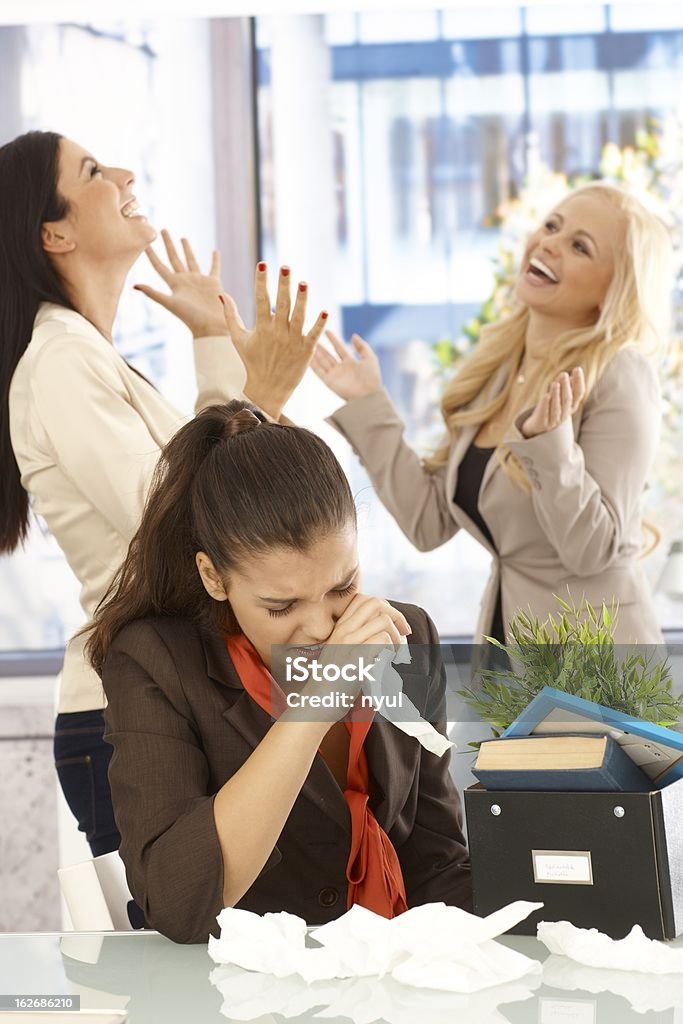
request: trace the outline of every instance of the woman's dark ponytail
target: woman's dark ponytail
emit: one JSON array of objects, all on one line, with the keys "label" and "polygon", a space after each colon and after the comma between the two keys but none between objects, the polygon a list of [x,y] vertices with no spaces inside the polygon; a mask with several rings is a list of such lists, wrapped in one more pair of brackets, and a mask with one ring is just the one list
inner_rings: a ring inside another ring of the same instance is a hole
[{"label": "woman's dark ponytail", "polygon": [[62,219],[68,213],[68,203],[59,196],[57,189],[60,135],[52,132],[28,132],[0,148],[0,480],[0,554],[12,552],[25,538],[28,532],[29,512],[28,496],[21,484],[19,470],[11,443],[9,415],[9,393],[12,376],[30,340],[36,315],[41,302],[46,301],[73,308],[60,279],[42,246],[42,226],[44,222]]},{"label": "woman's dark ponytail", "polygon": [[226,405],[209,407],[179,430],[164,448],[153,479],[140,526],[132,541],[126,559],[96,612],[85,654],[99,673],[114,636],[127,622],[152,615],[189,618],[205,629],[235,630],[236,624],[228,602],[216,602],[207,595],[194,561],[198,550],[207,553],[217,571],[226,578],[243,558],[278,546],[305,550],[320,536],[355,522],[355,507],[347,479],[331,450],[320,438],[305,429],[268,422],[258,407],[236,399]]}]

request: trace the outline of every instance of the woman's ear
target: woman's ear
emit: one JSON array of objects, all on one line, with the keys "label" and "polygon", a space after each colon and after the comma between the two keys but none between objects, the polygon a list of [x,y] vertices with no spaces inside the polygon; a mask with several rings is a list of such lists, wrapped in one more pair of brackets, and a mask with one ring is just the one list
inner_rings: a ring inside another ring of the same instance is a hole
[{"label": "woman's ear", "polygon": [[73,251],[76,247],[76,243],[68,236],[67,231],[62,221],[56,222],[44,222],[41,227],[41,233],[42,247],[46,252],[58,255]]},{"label": "woman's ear", "polygon": [[196,554],[195,559],[198,571],[205,589],[209,595],[215,600],[220,601],[226,601],[228,597],[225,587],[210,558],[206,553],[200,551]]}]

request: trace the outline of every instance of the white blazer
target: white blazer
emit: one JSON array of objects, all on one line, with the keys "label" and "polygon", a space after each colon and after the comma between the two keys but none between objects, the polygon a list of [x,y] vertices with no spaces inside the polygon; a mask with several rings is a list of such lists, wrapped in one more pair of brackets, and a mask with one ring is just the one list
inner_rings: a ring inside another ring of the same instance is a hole
[{"label": "white blazer", "polygon": [[[162,447],[187,418],[130,367],[116,349],[83,315],[57,305],[44,303],[36,316],[32,338],[13,375],[9,393],[10,435],[23,486],[30,494],[33,511],[43,517],[81,585],[80,601],[89,618],[124,558],[140,519],[148,487]],[[229,337],[205,337],[193,341],[198,392],[195,410],[241,396],[247,378],[245,369]],[[61,713],[103,708],[105,701],[99,677],[84,661],[82,638],[73,639],[67,646],[58,704]]]}]

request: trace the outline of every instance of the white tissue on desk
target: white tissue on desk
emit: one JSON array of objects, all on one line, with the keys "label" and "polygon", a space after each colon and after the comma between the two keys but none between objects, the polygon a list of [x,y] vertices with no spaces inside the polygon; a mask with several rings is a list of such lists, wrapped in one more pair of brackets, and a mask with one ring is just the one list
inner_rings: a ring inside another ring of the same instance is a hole
[{"label": "white tissue on desk", "polygon": [[[375,661],[375,668],[372,674],[372,681],[366,680],[363,684],[363,693],[374,698],[378,713],[408,735],[413,737],[427,750],[440,756],[456,745],[440,733],[428,722],[421,717],[418,710],[403,691],[403,680],[392,664],[409,664],[412,660],[406,637],[401,637],[402,641],[397,651],[386,649],[380,652]],[[388,697],[388,701],[378,701],[379,697]]]},{"label": "white tissue on desk", "polygon": [[221,928],[221,938],[209,937],[208,953],[215,962],[234,965],[280,978],[298,975],[308,984],[346,978],[389,976],[407,986],[433,988],[451,992],[470,993],[492,986],[513,982],[540,969],[538,962],[493,941],[494,937],[521,921],[543,904],[518,901],[487,918],[479,918],[458,908],[439,903],[416,907],[390,921],[357,905],[338,919],[312,931],[310,938],[322,944],[322,948],[306,948],[306,923],[285,912],[261,916],[232,908],[223,909],[217,920]]},{"label": "white tissue on desk", "polygon": [[539,940],[545,944],[551,953],[566,956],[579,963],[597,968],[615,968],[622,971],[630,971],[661,975],[683,972],[683,948],[674,948],[663,942],[647,938],[639,925],[635,925],[624,939],[615,940],[594,929],[580,929],[565,921],[557,922],[539,922],[537,929]]},{"label": "white tissue on desk", "polygon": [[208,953],[217,963],[233,963],[248,970],[269,973],[278,978],[285,978],[297,972],[301,947],[304,947],[307,925],[303,919],[289,913],[268,913],[261,915],[233,908],[226,908],[216,917],[221,929],[220,939],[210,936],[208,942]]}]

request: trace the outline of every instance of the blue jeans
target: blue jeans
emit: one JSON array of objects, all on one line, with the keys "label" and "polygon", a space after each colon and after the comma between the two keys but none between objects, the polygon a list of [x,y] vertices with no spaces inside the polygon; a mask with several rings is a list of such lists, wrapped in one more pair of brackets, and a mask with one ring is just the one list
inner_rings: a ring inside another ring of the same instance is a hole
[{"label": "blue jeans", "polygon": [[[67,802],[78,823],[79,830],[84,832],[94,857],[118,850],[120,843],[120,835],[115,822],[108,776],[108,767],[112,752],[111,746],[103,741],[104,722],[102,710],[58,714],[55,725],[54,756],[58,777]],[[144,926],[143,914],[132,900],[127,910],[133,927],[139,928]]]},{"label": "blue jeans", "polygon": [[78,823],[79,830],[84,832],[94,857],[119,849],[120,836],[115,823],[108,777],[108,767],[113,748],[102,739],[104,730],[103,711],[93,711],[58,714],[55,725],[54,754],[58,777],[67,802]]}]

